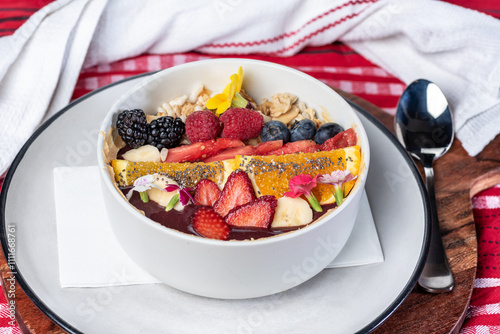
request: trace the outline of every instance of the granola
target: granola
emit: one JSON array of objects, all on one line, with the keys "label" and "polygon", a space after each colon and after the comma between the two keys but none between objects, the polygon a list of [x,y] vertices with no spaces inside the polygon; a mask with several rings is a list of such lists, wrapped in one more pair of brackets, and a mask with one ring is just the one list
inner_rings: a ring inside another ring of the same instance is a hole
[{"label": "granola", "polygon": [[[305,119],[309,119],[315,122],[317,128],[325,122],[318,118],[315,110],[307,107],[305,103],[299,100],[297,96],[289,93],[277,93],[271,96],[271,100],[263,99],[259,105],[247,92],[242,89],[240,93],[255,109],[262,114],[266,123],[272,120],[280,121],[290,127],[296,122]],[[163,104],[159,107],[156,115],[147,115],[147,121],[150,122],[155,119],[164,116],[179,117],[184,120],[193,112],[206,109],[206,102],[210,99],[211,91],[202,85],[199,85],[189,96],[183,95]]]}]

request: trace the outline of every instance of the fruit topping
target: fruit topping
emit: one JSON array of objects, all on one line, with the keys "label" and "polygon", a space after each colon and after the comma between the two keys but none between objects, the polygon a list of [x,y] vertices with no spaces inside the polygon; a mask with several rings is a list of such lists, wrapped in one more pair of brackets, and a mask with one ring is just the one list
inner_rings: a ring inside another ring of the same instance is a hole
[{"label": "fruit topping", "polygon": [[221,138],[214,140],[210,140],[202,142],[197,142],[192,144],[179,146],[168,150],[167,156],[164,162],[192,162],[206,159],[215,155],[224,149],[236,147],[242,147],[246,145],[241,140],[225,138]]},{"label": "fruit topping", "polygon": [[316,124],[312,120],[308,119],[303,119],[293,124],[290,130],[290,141],[292,142],[304,140],[309,140],[313,139],[316,133]]},{"label": "fruit topping", "polygon": [[125,110],[120,113],[117,118],[116,126],[119,134],[122,139],[129,147],[133,148],[137,148],[144,145],[148,137],[148,131],[146,117],[142,109],[135,109],[133,110]]},{"label": "fruit topping", "polygon": [[221,161],[235,158],[237,154],[238,155],[250,155],[254,154],[254,150],[253,146],[249,145],[246,145],[246,146],[230,148],[221,151],[214,156],[210,157],[206,159],[203,159],[204,162]]},{"label": "fruit topping", "polygon": [[202,110],[200,111],[196,111],[188,116],[185,122],[185,126],[186,134],[191,143],[200,142],[215,139],[220,132],[221,128],[218,117],[210,111],[206,110]]},{"label": "fruit topping", "polygon": [[276,150],[265,153],[265,155],[279,155],[297,153],[312,153],[317,151],[318,149],[317,145],[311,140],[301,140],[303,141],[289,142],[287,143],[280,148]]},{"label": "fruit topping", "polygon": [[167,163],[145,162],[131,162],[124,160],[118,160],[116,159],[111,162],[115,175],[115,179],[119,186],[123,187],[132,185],[136,179],[149,174],[157,173],[168,177],[175,180],[180,186],[194,188],[199,181],[203,179],[209,179],[220,185],[224,176],[224,164],[221,162],[201,163],[203,162],[193,163]]},{"label": "fruit topping", "polygon": [[[167,207],[170,202],[175,195],[177,195],[177,192],[168,192],[164,190],[167,185],[179,185],[175,181],[167,177],[158,174],[154,174],[154,179],[153,183],[159,187],[153,187],[147,191],[149,199],[157,203],[162,206]],[[179,202],[175,206],[175,210],[182,210],[184,205]]]},{"label": "fruit topping", "polygon": [[247,227],[268,228],[273,220],[277,203],[276,197],[268,195],[269,196],[264,196],[242,205],[235,207],[229,212],[225,218],[226,223],[232,226]]},{"label": "fruit topping", "polygon": [[196,205],[213,206],[215,202],[220,198],[221,192],[217,184],[212,181],[208,179],[201,180],[196,186],[194,197],[194,201]]},{"label": "fruit topping", "polygon": [[271,226],[272,228],[302,226],[310,223],[313,219],[313,212],[309,205],[307,201],[299,197],[295,198],[287,197],[282,197],[277,200],[277,205],[274,216]]},{"label": "fruit topping", "polygon": [[236,207],[247,203],[255,199],[255,195],[251,181],[246,173],[241,170],[236,170],[230,174],[225,184],[220,197],[213,206],[215,211],[223,217],[232,209]]},{"label": "fruit topping", "polygon": [[149,132],[148,130],[147,144],[157,147],[159,151],[163,148],[172,148],[178,146],[180,142],[181,138],[185,132],[185,125],[181,118],[174,118],[170,116],[165,116],[156,119],[152,121],[148,125]]},{"label": "fruit topping", "polygon": [[256,146],[248,145],[241,147],[230,148],[226,149],[211,157],[201,161],[208,162],[219,161],[231,159],[235,158],[238,155],[265,155],[269,152],[276,150],[282,147],[282,140],[277,141],[263,142]]},{"label": "fruit topping", "polygon": [[204,237],[214,239],[223,240],[227,240],[231,231],[229,226],[220,215],[215,212],[211,207],[201,206],[194,213],[192,217],[192,225],[195,231]]},{"label": "fruit topping", "polygon": [[290,132],[287,126],[283,122],[277,121],[270,121],[265,123],[260,133],[260,138],[262,142],[274,141],[278,140],[282,140],[284,145],[290,141]]},{"label": "fruit topping", "polygon": [[253,155],[265,155],[270,152],[276,150],[280,149],[283,145],[283,141],[281,140],[276,140],[274,141],[269,141],[263,142],[254,147],[254,150]]},{"label": "fruit topping", "polygon": [[129,150],[121,156],[126,160],[133,162],[147,161],[152,162],[161,162],[160,154],[159,150],[155,146],[149,145],[145,145],[138,148]]},{"label": "fruit topping", "polygon": [[352,146],[356,145],[357,140],[357,136],[355,132],[352,128],[351,128],[339,133],[332,138],[328,139],[324,143],[320,145],[320,150],[324,151],[328,151],[343,148]]},{"label": "fruit topping", "polygon": [[[283,197],[284,193],[289,191],[289,180],[293,177],[300,174],[307,174],[313,177],[319,174],[327,174],[337,170],[347,170],[354,175],[358,175],[361,160],[359,146],[345,148],[331,151],[322,151],[311,153],[288,154],[276,156],[272,155],[264,156],[239,156],[234,159],[234,165],[246,172],[252,181],[257,196],[268,195],[273,195],[278,198]],[[325,184],[319,184],[313,189],[313,193],[321,204],[335,203],[335,199],[332,193],[335,187]],[[344,189],[346,196],[356,181],[351,181],[344,184]]]},{"label": "fruit topping", "polygon": [[264,124],[263,116],[259,112],[244,108],[230,108],[220,116],[220,120],[223,124],[223,129],[221,135],[222,138],[227,138],[243,140],[247,140],[258,136]]},{"label": "fruit topping", "polygon": [[333,137],[344,130],[339,124],[335,123],[325,123],[318,128],[315,135],[314,140],[318,145],[322,144],[327,140]]}]

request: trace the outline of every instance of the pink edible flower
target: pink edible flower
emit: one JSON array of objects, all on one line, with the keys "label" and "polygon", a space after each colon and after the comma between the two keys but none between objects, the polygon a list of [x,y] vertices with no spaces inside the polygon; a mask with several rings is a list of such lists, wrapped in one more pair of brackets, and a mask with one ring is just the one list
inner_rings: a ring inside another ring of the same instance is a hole
[{"label": "pink edible flower", "polygon": [[343,183],[351,181],[358,177],[353,175],[347,170],[337,170],[329,174],[319,175],[317,182],[320,183],[333,185],[335,189],[335,192],[333,192],[337,205],[340,206],[342,203],[344,196],[343,186],[342,188]]},{"label": "pink edible flower", "polygon": [[317,199],[312,192],[312,190],[317,184],[316,178],[317,180],[318,174],[314,178],[307,174],[301,174],[291,178],[289,181],[290,192],[285,193],[284,196],[296,198],[304,194],[311,206],[314,210],[318,212],[322,212],[322,209]]},{"label": "pink edible flower", "polygon": [[187,205],[189,201],[190,200],[194,202],[194,200],[191,194],[190,195],[190,191],[193,191],[194,189],[186,187],[181,187],[177,185],[170,184],[166,186],[165,191],[170,192],[178,190],[179,192],[179,200],[183,206]]}]

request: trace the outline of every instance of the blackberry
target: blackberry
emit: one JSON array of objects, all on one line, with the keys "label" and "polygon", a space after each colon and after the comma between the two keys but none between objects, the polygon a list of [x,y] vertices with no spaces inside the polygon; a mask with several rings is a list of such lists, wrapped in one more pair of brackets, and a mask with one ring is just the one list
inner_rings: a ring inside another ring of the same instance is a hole
[{"label": "blackberry", "polygon": [[116,126],[117,126],[118,133],[124,142],[130,147],[134,149],[139,147],[145,145],[148,135],[147,121],[144,112],[140,109],[135,109],[133,110],[125,110],[118,115]]},{"label": "blackberry", "polygon": [[178,146],[180,141],[182,137],[185,132],[185,125],[181,118],[174,118],[170,116],[165,116],[154,120],[148,124],[148,131],[147,144],[157,147],[160,151],[163,148],[172,148]]}]

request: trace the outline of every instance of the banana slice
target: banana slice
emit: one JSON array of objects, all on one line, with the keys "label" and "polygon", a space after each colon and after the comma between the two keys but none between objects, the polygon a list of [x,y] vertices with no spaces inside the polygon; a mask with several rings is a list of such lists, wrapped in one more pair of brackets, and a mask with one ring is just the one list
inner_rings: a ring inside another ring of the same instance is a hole
[{"label": "banana slice", "polygon": [[123,159],[133,162],[160,162],[161,159],[159,150],[155,147],[151,145],[145,145],[136,149],[132,149],[123,154]]},{"label": "banana slice", "polygon": [[[178,191],[169,192],[155,188],[150,188],[147,192],[149,199],[157,203],[162,206],[166,207],[174,195],[178,194]],[[167,184],[179,185],[175,181],[165,176],[158,174],[154,174],[156,179],[153,183],[164,189]],[[180,201],[174,206],[174,209],[178,211],[182,210],[184,207]]]},{"label": "banana slice", "polygon": [[287,227],[300,226],[305,225],[311,222],[313,218],[313,213],[310,207],[308,202],[301,198],[282,197],[278,199],[274,217],[273,221],[271,225],[272,228],[279,227]]}]

